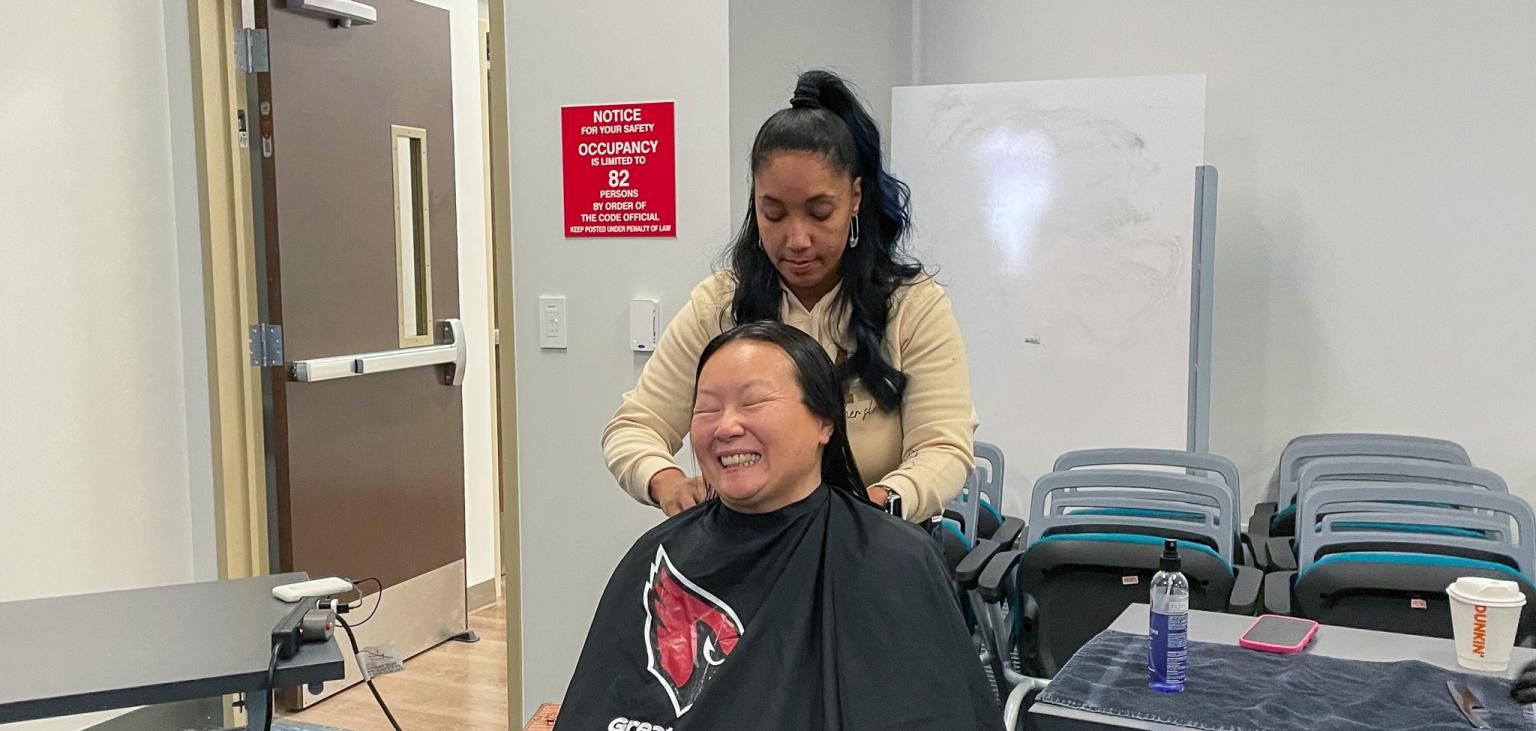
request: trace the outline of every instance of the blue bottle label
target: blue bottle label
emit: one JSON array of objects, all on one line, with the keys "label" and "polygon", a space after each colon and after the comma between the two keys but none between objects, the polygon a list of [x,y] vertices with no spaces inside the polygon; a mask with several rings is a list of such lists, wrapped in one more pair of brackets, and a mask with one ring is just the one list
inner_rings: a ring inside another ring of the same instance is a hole
[{"label": "blue bottle label", "polygon": [[1148,667],[1150,679],[1153,683],[1171,686],[1182,686],[1186,680],[1187,664],[1187,636],[1188,616],[1186,612],[1165,613],[1152,612],[1150,616],[1149,636],[1150,642]]}]

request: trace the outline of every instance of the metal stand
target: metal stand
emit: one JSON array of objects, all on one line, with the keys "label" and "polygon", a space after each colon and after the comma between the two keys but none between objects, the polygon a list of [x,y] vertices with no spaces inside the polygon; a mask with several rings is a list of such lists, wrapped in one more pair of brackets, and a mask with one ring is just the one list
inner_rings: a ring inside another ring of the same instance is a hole
[{"label": "metal stand", "polygon": [[243,696],[243,706],[245,710],[247,720],[245,728],[249,731],[262,731],[268,702],[266,688],[246,692]]},{"label": "metal stand", "polygon": [[1192,246],[1192,270],[1188,422],[1187,449],[1196,452],[1209,451],[1211,388],[1211,364],[1213,289],[1218,173],[1216,167],[1204,165],[1196,167]]}]

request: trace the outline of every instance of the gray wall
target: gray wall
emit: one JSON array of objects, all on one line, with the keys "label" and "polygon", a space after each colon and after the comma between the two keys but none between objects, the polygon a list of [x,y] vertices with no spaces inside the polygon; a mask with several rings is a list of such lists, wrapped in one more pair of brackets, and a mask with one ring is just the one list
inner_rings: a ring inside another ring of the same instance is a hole
[{"label": "gray wall", "polygon": [[1503,474],[1517,493],[1536,500],[1536,380],[1529,377],[1536,354],[1536,292],[1528,280],[1536,268],[1535,141],[1530,128],[1536,104],[1536,4],[1514,1],[1466,3],[1396,0],[1265,2],[1259,0],[1126,3],[1113,0],[923,0],[919,22],[920,84],[1205,72],[1209,75],[1206,160],[1221,170],[1214,324],[1212,449],[1239,462],[1249,503],[1259,494],[1286,440],[1303,432],[1373,430],[1434,435],[1461,441],[1477,463]]},{"label": "gray wall", "polygon": [[841,0],[837,2],[817,2],[813,0],[785,0],[777,2],[730,1],[730,39],[731,221],[739,225],[745,213],[750,187],[749,154],[755,133],[770,114],[787,106],[799,72],[820,67],[836,71],[856,85],[879,124],[888,151],[891,87],[912,84],[913,4],[902,0]]},{"label": "gray wall", "polygon": [[[510,2],[506,21],[513,216],[513,239],[523,611],[525,719],[542,703],[561,699],[601,592],[615,564],[639,534],[661,520],[661,513],[625,497],[606,470],[599,448],[602,428],[636,378],[645,359],[628,350],[628,301],[636,297],[657,298],[665,320],[676,312],[730,232],[727,6],[715,0],[690,0],[662,5],[605,0],[581,3]],[[563,239],[559,114],[561,105],[658,100],[676,100],[678,239]],[[542,294],[568,297],[568,351],[539,350],[536,304]]]}]

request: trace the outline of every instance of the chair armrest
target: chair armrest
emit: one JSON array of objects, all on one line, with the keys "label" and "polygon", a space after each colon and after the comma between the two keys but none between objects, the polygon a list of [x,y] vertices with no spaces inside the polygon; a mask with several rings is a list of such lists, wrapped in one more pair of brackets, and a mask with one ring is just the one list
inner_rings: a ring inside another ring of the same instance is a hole
[{"label": "chair armrest", "polygon": [[1003,584],[1005,579],[1023,555],[1024,551],[1014,550],[998,553],[988,562],[979,579],[978,586],[984,599],[989,602],[995,602],[1002,599],[1004,590]]},{"label": "chair armrest", "polygon": [[1269,528],[1274,516],[1279,510],[1277,502],[1269,501],[1256,504],[1248,525],[1248,532],[1253,533],[1262,533],[1266,538],[1269,534]]},{"label": "chair armrest", "polygon": [[1233,614],[1250,615],[1254,613],[1260,605],[1260,595],[1264,580],[1264,573],[1256,568],[1245,566],[1235,566],[1235,580],[1228,604],[1228,612]]},{"label": "chair armrest", "polygon": [[969,526],[966,526],[965,516],[959,511],[951,509],[945,509],[942,513],[942,518],[950,520],[960,527],[963,534]]},{"label": "chair armrest", "polygon": [[1270,525],[1274,515],[1279,508],[1276,502],[1264,502],[1256,505],[1255,509],[1249,520],[1246,533],[1247,541],[1254,554],[1255,564],[1262,568],[1268,566],[1267,543],[1270,536]]},{"label": "chair armrest", "polygon": [[1292,585],[1297,572],[1291,571],[1281,571],[1267,574],[1264,579],[1264,603],[1265,611],[1270,614],[1291,615]]},{"label": "chair armrest", "polygon": [[997,530],[993,533],[992,538],[1007,549],[1013,549],[1025,533],[1027,526],[1023,519],[1015,517],[1005,517],[1004,521]]},{"label": "chair armrest", "polygon": [[1276,536],[1268,539],[1266,548],[1269,558],[1269,566],[1272,570],[1293,571],[1297,569],[1297,561],[1292,538],[1284,536]]},{"label": "chair armrest", "polygon": [[976,545],[957,566],[955,572],[956,579],[962,587],[968,590],[976,587],[979,577],[989,561],[1003,548],[1002,544],[990,539],[983,539],[978,541]]}]

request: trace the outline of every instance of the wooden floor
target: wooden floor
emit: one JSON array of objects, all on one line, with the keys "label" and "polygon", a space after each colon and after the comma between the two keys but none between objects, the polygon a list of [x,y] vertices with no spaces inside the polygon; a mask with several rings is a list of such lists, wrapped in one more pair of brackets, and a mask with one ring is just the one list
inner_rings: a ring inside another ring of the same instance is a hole
[{"label": "wooden floor", "polygon": [[[508,730],[507,699],[506,620],[505,604],[500,603],[469,616],[469,627],[479,635],[480,643],[468,644],[449,641],[405,662],[405,671],[378,678],[375,683],[403,730],[416,731],[431,729]],[[366,686],[360,683],[304,711],[286,716],[291,720],[357,731],[391,731],[390,725]]]}]

